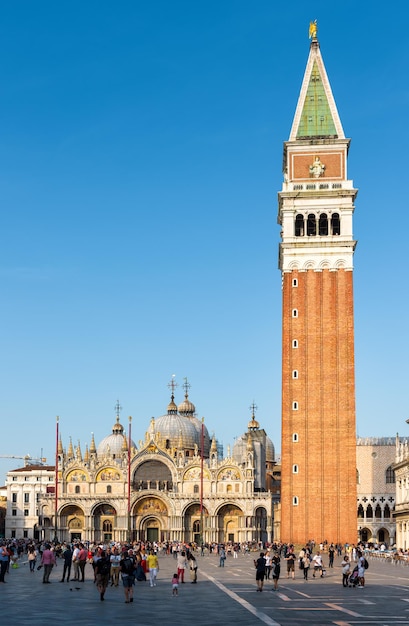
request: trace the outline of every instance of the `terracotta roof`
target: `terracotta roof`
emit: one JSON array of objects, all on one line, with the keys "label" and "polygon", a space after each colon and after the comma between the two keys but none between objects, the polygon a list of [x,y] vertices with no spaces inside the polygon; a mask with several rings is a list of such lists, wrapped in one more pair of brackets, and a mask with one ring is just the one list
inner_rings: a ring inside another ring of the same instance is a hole
[{"label": "terracotta roof", "polygon": [[9,471],[12,472],[20,472],[35,471],[39,470],[48,471],[55,471],[55,466],[49,466],[37,464],[30,464],[23,467],[12,470]]}]

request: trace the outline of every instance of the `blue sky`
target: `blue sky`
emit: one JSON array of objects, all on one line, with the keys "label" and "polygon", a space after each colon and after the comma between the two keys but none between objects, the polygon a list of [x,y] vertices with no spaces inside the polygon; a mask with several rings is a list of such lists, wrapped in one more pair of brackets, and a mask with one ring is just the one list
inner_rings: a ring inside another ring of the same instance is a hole
[{"label": "blue sky", "polygon": [[[133,440],[142,439],[151,417],[165,414],[169,398],[167,385],[173,373],[181,386],[186,376],[191,384],[190,397],[207,426],[226,447],[247,429],[252,401],[258,405],[257,419],[280,449],[281,296],[278,257],[277,193],[282,185],[282,147],[289,134],[309,51],[308,24],[317,17],[321,50],[346,135],[352,138],[348,175],[359,189],[353,229],[358,242],[355,258],[357,429],[360,436],[391,436],[407,434],[406,386],[409,339],[406,309],[408,303],[406,207],[409,88],[407,78],[409,55],[407,26],[398,9],[379,14],[354,1],[335,2],[313,14],[305,2],[241,1],[174,2],[32,1],[1,4],[0,246],[1,454],[54,457],[55,415],[59,415],[63,444],[80,439],[83,452],[94,431],[97,442],[112,430],[117,398],[122,405],[121,422],[133,415]],[[6,471],[19,464],[12,460],[0,460],[0,485]],[[183,389],[177,388],[176,402],[183,401]]]}]

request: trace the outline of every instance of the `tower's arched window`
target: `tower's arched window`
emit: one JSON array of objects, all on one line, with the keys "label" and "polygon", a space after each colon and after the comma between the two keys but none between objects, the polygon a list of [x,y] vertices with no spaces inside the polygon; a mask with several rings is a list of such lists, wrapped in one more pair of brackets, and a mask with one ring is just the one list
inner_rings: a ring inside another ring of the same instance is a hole
[{"label": "tower's arched window", "polygon": [[292,375],[293,379],[298,379],[298,372],[297,370],[293,370],[293,371]]},{"label": "tower's arched window", "polygon": [[338,213],[334,213],[332,216],[331,221],[331,231],[332,235],[340,235],[340,218]]},{"label": "tower's arched window", "polygon": [[296,217],[295,222],[295,236],[297,237],[304,236],[304,217],[300,214],[299,213]]},{"label": "tower's arched window", "polygon": [[317,232],[316,218],[314,214],[309,214],[307,220],[307,236],[314,236],[318,233]]},{"label": "tower's arched window", "polygon": [[320,236],[324,236],[328,235],[328,220],[327,215],[323,213],[323,214],[320,215],[319,220],[319,234]]},{"label": "tower's arched window", "polygon": [[389,484],[394,484],[395,482],[395,472],[390,465],[386,470],[386,483]]}]

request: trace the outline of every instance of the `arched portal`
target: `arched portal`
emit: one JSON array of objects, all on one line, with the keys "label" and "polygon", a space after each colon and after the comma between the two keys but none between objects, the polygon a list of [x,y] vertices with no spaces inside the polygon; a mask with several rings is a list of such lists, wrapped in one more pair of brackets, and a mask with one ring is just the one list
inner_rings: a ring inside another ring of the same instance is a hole
[{"label": "arched portal", "polygon": [[[202,536],[205,534],[206,522],[208,515],[207,511],[204,506],[201,514],[199,503],[194,503],[187,507],[184,514],[183,524],[184,532],[184,541],[188,543],[194,542],[199,545],[202,541]],[[201,528],[203,523],[203,529]]]},{"label": "arched portal", "polygon": [[148,541],[164,541],[170,539],[169,518],[168,508],[163,499],[150,495],[142,498],[135,503],[133,507],[132,516],[133,527],[132,528],[132,538],[135,540]]},{"label": "arched portal", "polygon": [[85,517],[83,509],[76,505],[67,505],[60,511],[60,517],[59,530],[64,537],[69,537],[70,542],[76,539],[83,539],[85,528]]},{"label": "arched portal", "polygon": [[217,539],[219,543],[237,543],[243,540],[243,538],[240,534],[244,526],[243,522],[244,518],[243,513],[240,508],[232,504],[226,504],[219,509],[217,517],[218,538]]},{"label": "arched portal", "polygon": [[255,517],[256,535],[255,540],[258,542],[262,542],[263,546],[267,542],[268,538],[267,533],[267,510],[263,507],[256,508]]},{"label": "arched portal", "polygon": [[390,536],[388,530],[384,528],[382,528],[378,530],[377,535],[377,540],[379,544],[384,544],[389,547],[390,541]]},{"label": "arched portal", "polygon": [[114,529],[116,525],[116,517],[117,513],[115,508],[106,503],[102,503],[96,507],[93,512],[93,521],[94,537],[95,541],[107,543],[113,539]]}]

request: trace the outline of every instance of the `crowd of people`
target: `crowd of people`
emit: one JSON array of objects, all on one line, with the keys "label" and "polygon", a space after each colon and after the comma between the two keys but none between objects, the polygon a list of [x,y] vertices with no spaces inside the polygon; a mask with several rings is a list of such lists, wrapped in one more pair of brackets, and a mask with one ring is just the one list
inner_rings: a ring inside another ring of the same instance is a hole
[{"label": "crowd of people", "polygon": [[365,571],[369,565],[365,555],[365,548],[361,543],[356,546],[333,544],[320,544],[319,549],[315,551],[315,542],[309,542],[297,552],[293,544],[273,544],[267,548],[265,552],[261,551],[258,559],[254,559],[254,564],[256,571],[257,592],[263,591],[264,580],[272,579],[273,583],[272,591],[277,591],[281,570],[281,560],[285,561],[286,567],[287,579],[295,579],[296,565],[302,572],[304,581],[308,581],[308,575],[311,568],[313,578],[319,577],[323,578],[326,574],[326,568],[324,562],[324,552],[328,558],[328,568],[333,568],[335,555],[341,556],[344,552],[341,564],[342,572],[342,583],[344,587],[354,587],[363,588],[365,584]]},{"label": "crowd of people", "polygon": [[308,582],[310,570],[313,578],[326,576],[326,567],[333,568],[335,555],[344,556],[341,563],[343,587],[356,586],[363,588],[365,584],[365,570],[368,566],[362,545],[344,545],[323,543],[317,546],[311,541],[297,551],[292,544],[274,543],[265,545],[255,542],[219,544],[215,543],[198,545],[194,543],[174,542],[92,543],[79,541],[55,543],[13,539],[8,541],[0,541],[0,583],[5,583],[6,573],[22,556],[26,557],[30,572],[42,570],[42,584],[50,584],[50,574],[58,562],[62,564],[60,583],[74,581],[82,584],[85,580],[85,568],[87,563],[92,564],[93,578],[102,602],[108,585],[118,587],[122,581],[126,603],[133,603],[133,588],[136,581],[148,581],[151,588],[155,587],[159,569],[159,554],[172,556],[175,560],[175,571],[171,579],[172,595],[178,595],[179,584],[185,584],[185,572],[189,572],[191,585],[197,583],[198,557],[213,554],[219,558],[219,567],[224,567],[227,559],[247,555],[256,550],[260,550],[260,556],[254,560],[258,593],[262,591],[265,580],[272,580],[272,590],[276,592],[281,574],[281,562],[285,567],[287,579],[295,579],[297,569],[301,570],[304,580]]}]

